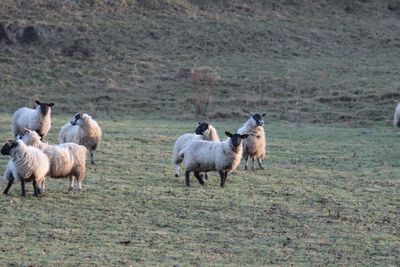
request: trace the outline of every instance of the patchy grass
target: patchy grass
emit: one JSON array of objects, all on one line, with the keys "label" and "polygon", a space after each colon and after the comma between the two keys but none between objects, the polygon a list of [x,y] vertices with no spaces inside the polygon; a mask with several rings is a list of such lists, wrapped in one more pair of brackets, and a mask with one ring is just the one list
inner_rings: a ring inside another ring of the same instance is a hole
[{"label": "patchy grass", "polygon": [[[184,121],[132,118],[120,120],[100,120],[104,133],[104,139],[96,156],[98,166],[88,166],[87,177],[84,181],[84,192],[67,193],[68,180],[49,179],[47,183],[48,191],[39,199],[34,198],[29,184],[26,198],[21,198],[18,184],[13,187],[8,196],[0,196],[1,217],[0,222],[0,262],[11,265],[85,265],[263,265],[396,265],[399,261],[399,219],[400,211],[399,184],[398,137],[390,128],[365,128],[317,127],[309,125],[299,128],[291,124],[273,122],[266,125],[268,155],[265,171],[246,172],[243,165],[229,177],[225,190],[219,187],[217,174],[211,174],[207,186],[201,187],[192,176],[192,188],[185,188],[183,177],[175,178],[171,157],[172,143],[181,133],[194,131],[196,124]],[[0,116],[0,139],[4,140],[10,137],[9,125],[10,115]],[[236,121],[213,121],[219,132],[237,129],[241,125]],[[56,141],[58,128],[69,118],[54,116],[54,123],[48,139],[51,143]],[[7,159],[3,155],[0,160],[1,171],[5,167]]]},{"label": "patchy grass", "polygon": [[[194,118],[194,108],[191,102],[191,82],[176,76],[181,68],[210,67],[221,76],[222,81],[214,87],[207,115],[211,119],[232,118],[257,109],[267,113],[269,119],[291,121],[311,122],[324,124],[340,122],[349,126],[360,126],[389,123],[395,106],[394,100],[400,98],[397,81],[400,44],[398,38],[400,28],[398,7],[392,0],[374,1],[273,1],[252,1],[248,3],[239,0],[225,1],[154,1],[150,0],[130,1],[70,1],[52,0],[16,1],[5,0],[0,3],[1,22],[13,41],[10,45],[0,39],[0,86],[2,90],[0,112],[7,112],[20,106],[29,105],[37,98],[55,102],[57,112],[66,113],[82,109],[98,116],[116,118],[125,114],[132,116],[148,114],[165,118]],[[35,26],[40,35],[40,42],[33,44],[20,42],[23,30],[29,26]],[[297,90],[299,94],[299,116],[294,106]]]}]

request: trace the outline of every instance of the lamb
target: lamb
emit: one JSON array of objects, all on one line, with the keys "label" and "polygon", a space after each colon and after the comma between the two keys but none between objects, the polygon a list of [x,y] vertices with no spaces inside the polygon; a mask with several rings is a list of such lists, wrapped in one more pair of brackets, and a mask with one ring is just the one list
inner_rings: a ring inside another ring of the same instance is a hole
[{"label": "lamb", "polygon": [[[48,173],[45,175],[54,178],[64,178],[69,177],[70,180],[69,191],[73,191],[75,177],[77,178],[78,184],[78,190],[81,191],[82,189],[81,181],[85,178],[87,150],[84,146],[73,143],[65,143],[57,145],[49,145],[41,141],[39,135],[35,132],[25,128],[17,137],[23,141],[26,144],[37,148],[44,152],[49,159],[50,163],[50,167]],[[43,183],[42,190],[45,189]]]},{"label": "lamb", "polygon": [[400,103],[398,102],[396,103],[398,103],[395,110],[393,123],[395,127],[400,127]]},{"label": "lamb", "polygon": [[37,132],[42,139],[47,135],[51,127],[51,107],[54,106],[54,103],[42,103],[36,100],[35,102],[37,105],[36,109],[32,109],[26,107],[18,109],[13,115],[12,120],[12,129],[14,136],[17,136],[19,132],[26,128]]},{"label": "lamb", "polygon": [[186,186],[190,186],[190,182],[189,177],[191,172],[193,171],[195,176],[201,185],[205,184],[199,172],[218,171],[221,181],[220,186],[224,188],[228,172],[235,170],[240,163],[242,152],[242,139],[248,138],[248,134],[243,134],[224,132],[229,138],[224,141],[218,141],[214,142],[198,140],[192,142],[183,150],[179,153],[180,157],[184,158],[186,170],[185,169]]},{"label": "lamb", "polygon": [[61,129],[59,135],[59,142],[61,143],[72,142],[81,145],[85,146],[89,151],[91,160],[91,164],[95,165],[94,157],[93,153],[97,148],[101,140],[102,133],[101,129],[96,121],[89,115],[85,113],[76,113],[73,117],[70,123],[64,124]]},{"label": "lamb", "polygon": [[218,141],[220,140],[217,132],[215,128],[211,124],[204,122],[199,122],[199,124],[195,131],[195,134],[185,134],[180,136],[176,141],[173,148],[173,162],[175,165],[175,177],[179,177],[180,164],[184,159],[179,157],[179,152],[183,150],[190,143],[195,140]]},{"label": "lamb", "polygon": [[27,145],[21,140],[8,140],[1,149],[1,155],[9,155],[10,160],[8,162],[4,177],[8,182],[7,186],[3,193],[7,194],[15,179],[19,180],[21,183],[21,195],[26,196],[25,187],[25,182],[33,181],[34,196],[38,197],[40,190],[39,186],[45,181],[45,177],[50,165],[47,156],[43,152],[36,148]]},{"label": "lamb", "polygon": [[243,157],[245,160],[245,170],[249,169],[248,168],[248,158],[250,157],[252,160],[252,169],[255,170],[255,158],[257,161],[260,169],[264,169],[261,162],[265,157],[265,145],[266,147],[265,135],[263,125],[264,123],[262,118],[266,115],[265,113],[261,114],[256,113],[256,114],[251,113],[250,112],[251,116],[239,130],[238,128],[238,133],[243,134],[247,133],[250,137],[243,141]]}]

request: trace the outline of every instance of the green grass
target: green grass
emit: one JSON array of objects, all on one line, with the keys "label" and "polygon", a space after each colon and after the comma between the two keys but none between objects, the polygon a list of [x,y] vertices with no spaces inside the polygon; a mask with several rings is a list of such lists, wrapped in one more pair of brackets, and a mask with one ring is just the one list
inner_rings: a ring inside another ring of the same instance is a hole
[{"label": "green grass", "polygon": [[[38,199],[33,197],[31,185],[27,186],[27,198],[21,197],[18,183],[11,189],[9,196],[0,196],[1,217],[0,222],[0,261],[7,265],[146,265],[179,266],[198,265],[343,265],[397,265],[399,261],[399,184],[398,137],[390,128],[365,128],[317,127],[308,125],[298,128],[289,123],[273,122],[266,125],[268,155],[265,171],[243,171],[243,163],[228,179],[226,188],[220,189],[218,174],[212,173],[206,186],[202,188],[192,176],[192,188],[185,188],[183,177],[175,178],[171,155],[173,142],[181,133],[193,131],[195,124],[187,121],[133,118],[119,120],[103,119],[99,121],[104,130],[104,139],[96,156],[98,166],[88,166],[87,177],[84,181],[84,192],[67,193],[68,180],[47,179],[48,192]],[[68,117],[55,116],[48,142],[56,142],[58,130]],[[213,121],[222,136],[224,130],[235,130],[241,126],[237,121]],[[9,115],[4,114],[0,120],[0,140],[9,138]],[[0,165],[5,167],[7,159],[2,155]]]}]

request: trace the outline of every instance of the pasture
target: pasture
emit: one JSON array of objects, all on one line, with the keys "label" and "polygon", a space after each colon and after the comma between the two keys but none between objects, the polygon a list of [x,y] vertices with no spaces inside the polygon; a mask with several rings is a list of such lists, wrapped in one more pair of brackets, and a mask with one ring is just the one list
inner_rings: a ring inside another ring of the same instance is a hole
[{"label": "pasture", "polygon": [[[32,196],[32,185],[27,185],[27,197],[21,197],[19,183],[12,187],[8,196],[0,195],[0,265],[19,266],[222,266],[263,265],[398,266],[400,261],[400,187],[399,136],[391,125],[396,100],[399,100],[400,4],[393,0],[371,1],[364,0],[330,1],[276,0],[230,1],[188,0],[29,0],[1,0],[0,8],[0,142],[11,138],[11,115],[18,107],[31,106],[37,100],[56,103],[52,112],[52,128],[45,140],[56,144],[59,128],[77,112],[87,112],[98,121],[103,130],[103,140],[95,156],[97,166],[88,165],[87,176],[83,183],[83,192],[67,192],[68,180],[47,179],[47,193],[37,199]],[[223,139],[225,130],[233,132],[247,120],[249,111],[266,113],[267,157],[264,170],[245,172],[243,162],[228,178],[225,189],[220,189],[218,175],[211,172],[206,186],[200,186],[191,174],[191,188],[185,188],[183,176],[175,178],[171,156],[173,143],[180,134],[194,131],[198,120],[206,120],[214,125]],[[195,112],[193,92],[196,87],[194,76],[180,76],[182,70],[196,71],[207,68],[216,78],[211,88],[204,80],[197,89],[210,92],[207,112],[200,116]],[[8,157],[0,156],[0,175],[4,170]]]},{"label": "pasture", "polygon": [[[54,265],[160,265],[164,266],[251,265],[395,265],[399,263],[399,178],[400,172],[398,136],[391,127],[352,128],[306,125],[299,127],[285,122],[266,122],[267,152],[266,170],[244,171],[243,161],[238,170],[228,177],[226,188],[220,189],[218,175],[211,172],[207,185],[203,187],[191,176],[192,187],[186,189],[183,177],[175,178],[171,155],[173,142],[181,133],[193,131],[196,125],[189,121],[183,121],[128,117],[119,120],[99,119],[105,137],[96,156],[98,166],[88,165],[87,177],[83,183],[83,192],[67,192],[68,180],[47,179],[47,193],[38,199],[33,197],[31,184],[27,185],[27,198],[21,198],[19,183],[11,188],[9,196],[0,196],[1,217],[0,224],[0,262],[7,265],[39,266]],[[223,131],[238,129],[242,123],[235,120],[212,121],[222,137]],[[58,130],[69,117],[53,116],[53,126],[47,140],[52,143],[57,141]],[[10,139],[9,114],[2,114],[0,121],[0,140]],[[1,171],[6,166],[7,158],[3,155],[0,160]]]}]

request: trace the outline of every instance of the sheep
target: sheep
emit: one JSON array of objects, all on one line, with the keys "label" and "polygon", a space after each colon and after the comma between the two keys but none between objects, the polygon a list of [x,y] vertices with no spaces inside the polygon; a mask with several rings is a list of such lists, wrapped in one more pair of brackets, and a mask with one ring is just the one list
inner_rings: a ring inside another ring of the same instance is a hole
[{"label": "sheep", "polygon": [[[185,134],[180,136],[176,141],[173,148],[173,162],[175,165],[175,177],[179,177],[180,164],[184,159],[179,157],[179,152],[183,150],[188,144],[195,140],[218,141],[220,140],[217,132],[215,128],[211,124],[204,122],[198,122],[198,126],[195,131],[195,134]],[[207,179],[208,178],[206,174]]]},{"label": "sheep", "polygon": [[3,193],[7,194],[15,179],[19,180],[21,183],[21,195],[26,196],[25,187],[25,182],[33,181],[34,196],[38,197],[41,192],[39,186],[45,181],[45,177],[50,165],[47,157],[41,150],[27,145],[21,140],[8,140],[1,149],[1,155],[9,155],[10,160],[8,162],[4,177],[8,182],[7,186]]},{"label": "sheep", "polygon": [[[57,145],[49,145],[41,141],[39,135],[35,132],[25,128],[17,137],[17,138],[21,140],[26,144],[37,148],[44,152],[49,159],[50,163],[49,172],[45,175],[54,178],[64,178],[69,177],[70,180],[69,191],[73,191],[75,177],[77,178],[78,184],[78,190],[81,191],[82,189],[81,181],[85,178],[87,150],[84,146],[73,143],[64,143]],[[42,190],[45,189],[43,183]]]},{"label": "sheep", "polygon": [[12,116],[12,129],[14,136],[17,136],[19,132],[26,128],[37,132],[42,139],[47,135],[51,127],[51,107],[54,106],[54,103],[42,103],[36,100],[37,107],[34,109],[28,108],[26,107],[18,109]]},{"label": "sheep", "polygon": [[59,143],[73,142],[74,143],[85,146],[89,150],[91,162],[92,165],[95,165],[94,157],[93,153],[97,148],[101,140],[102,133],[101,129],[96,121],[89,115],[85,113],[76,113],[73,117],[70,123],[64,124],[61,129],[59,135]]},{"label": "sheep", "polygon": [[237,132],[241,134],[248,134],[250,137],[243,141],[243,157],[245,160],[245,170],[249,169],[248,168],[248,158],[250,157],[252,160],[252,169],[255,170],[255,158],[257,161],[260,169],[264,169],[261,162],[265,157],[265,145],[266,147],[265,135],[263,127],[264,122],[262,118],[267,114],[250,113],[251,117],[245,123]]},{"label": "sheep", "polygon": [[221,181],[220,186],[224,188],[228,172],[235,170],[240,163],[242,152],[242,139],[248,138],[248,134],[237,134],[239,133],[232,134],[229,132],[224,132],[229,138],[224,141],[218,141],[214,142],[198,140],[192,142],[183,150],[179,153],[180,157],[184,158],[186,171],[185,169],[186,186],[190,186],[190,179],[189,181],[190,172],[194,171],[194,175],[202,186],[204,182],[199,172],[218,171]]},{"label": "sheep", "polygon": [[400,103],[396,101],[398,103],[395,110],[394,116],[393,123],[395,127],[400,127]]}]

